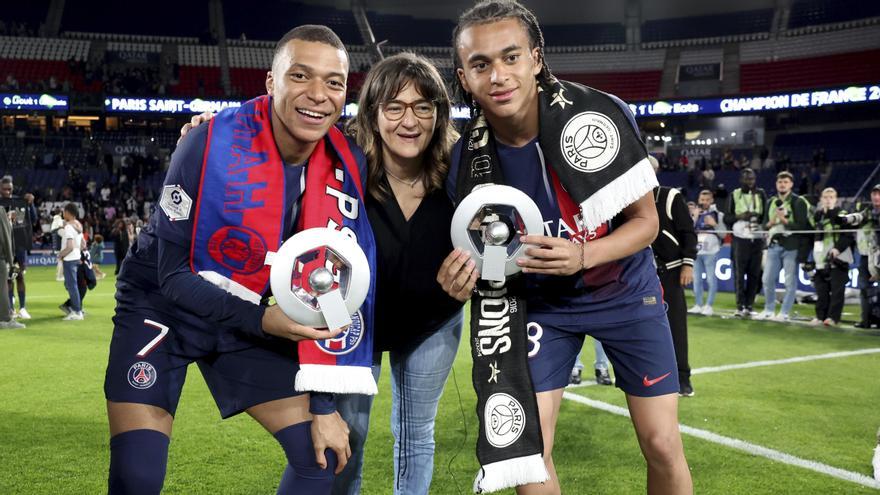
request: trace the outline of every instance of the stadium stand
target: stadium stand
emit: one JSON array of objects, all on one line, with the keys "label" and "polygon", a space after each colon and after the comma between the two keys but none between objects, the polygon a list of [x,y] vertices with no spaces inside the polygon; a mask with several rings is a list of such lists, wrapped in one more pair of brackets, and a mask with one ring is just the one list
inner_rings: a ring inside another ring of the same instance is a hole
[{"label": "stadium stand", "polygon": [[880,81],[880,50],[869,50],[865,51],[817,57],[751,64],[742,64],[740,68],[741,85],[740,90],[745,93],[766,92],[789,89],[803,88],[806,83],[811,87]]},{"label": "stadium stand", "polygon": [[880,128],[873,128],[784,134],[777,137],[774,144],[775,152],[788,155],[793,162],[807,162],[811,160],[815,151],[820,148],[825,150],[825,159],[830,163],[838,163],[842,165],[861,162],[880,162],[880,150],[877,146],[877,139],[880,135]]},{"label": "stadium stand", "polygon": [[[189,37],[196,33],[202,35],[208,32],[208,19],[206,2],[184,2],[172,0],[153,0],[148,4],[132,4],[121,2],[107,2],[99,0],[78,0],[64,9],[61,23],[65,31],[97,32],[104,33],[123,33],[127,35],[139,35]],[[106,21],[113,18],[113,22]]]},{"label": "stadium stand", "polygon": [[641,37],[642,43],[659,43],[690,39],[704,39],[723,41],[733,41],[750,39],[750,35],[760,34],[765,35],[769,32],[774,13],[773,9],[754,10],[712,15],[648,20],[641,25]]},{"label": "stadium stand", "polygon": [[252,2],[224,2],[224,16],[226,23],[227,38],[265,39],[278,40],[293,26],[304,24],[322,24],[332,28],[345,44],[361,44],[362,40],[352,12],[324,6],[311,5],[295,2],[272,0],[259,3],[260,15],[253,15],[255,6]]},{"label": "stadium stand", "polygon": [[794,29],[816,25],[836,23],[875,17],[880,17],[880,3],[875,1],[853,0],[797,0],[792,5],[787,28]]}]

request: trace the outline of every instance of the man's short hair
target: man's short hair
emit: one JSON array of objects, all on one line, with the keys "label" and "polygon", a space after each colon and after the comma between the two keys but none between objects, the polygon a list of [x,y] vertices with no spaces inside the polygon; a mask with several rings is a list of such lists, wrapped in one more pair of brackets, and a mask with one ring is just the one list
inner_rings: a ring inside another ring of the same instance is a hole
[{"label": "man's short hair", "polygon": [[756,173],[752,168],[748,167],[744,168],[743,168],[740,173],[741,176],[748,175],[756,175]]},{"label": "man's short hair", "polygon": [[836,190],[832,187],[826,187],[826,188],[822,190],[821,194],[823,195],[826,193],[832,193],[836,196],[838,194]]},{"label": "man's short hair", "polygon": [[72,203],[67,203],[64,207],[64,212],[70,213],[72,215],[76,218],[77,217],[78,217],[79,212],[77,207],[76,204]]},{"label": "man's short hair", "polygon": [[777,180],[781,179],[786,178],[793,182],[794,182],[794,176],[788,171],[782,171],[777,174],[776,179]]},{"label": "man's short hair", "polygon": [[699,194],[702,195],[708,195],[713,197],[714,199],[714,192],[708,189],[703,189],[705,190],[701,190]]},{"label": "man's short hair", "polygon": [[323,25],[306,24],[294,28],[287,32],[277,43],[274,50],[272,64],[278,55],[290,41],[295,40],[323,43],[345,52],[348,58],[348,54],[344,44],[335,32],[328,27]]},{"label": "man's short hair", "polygon": [[8,176],[3,176],[1,180],[0,178],[0,184],[13,184],[13,180],[12,177],[7,175]]}]

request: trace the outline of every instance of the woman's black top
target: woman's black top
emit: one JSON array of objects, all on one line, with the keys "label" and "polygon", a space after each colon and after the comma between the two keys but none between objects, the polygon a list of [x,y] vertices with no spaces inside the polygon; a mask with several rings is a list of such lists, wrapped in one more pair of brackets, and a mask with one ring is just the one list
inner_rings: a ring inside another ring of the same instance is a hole
[{"label": "woman's black top", "polygon": [[435,330],[461,308],[462,304],[446,294],[436,280],[440,265],[453,249],[450,237],[450,225],[454,209],[444,189],[427,194],[408,222],[393,195],[381,201],[369,196],[366,202],[367,212],[377,243],[377,288],[374,342],[374,350],[401,350],[418,338]]}]

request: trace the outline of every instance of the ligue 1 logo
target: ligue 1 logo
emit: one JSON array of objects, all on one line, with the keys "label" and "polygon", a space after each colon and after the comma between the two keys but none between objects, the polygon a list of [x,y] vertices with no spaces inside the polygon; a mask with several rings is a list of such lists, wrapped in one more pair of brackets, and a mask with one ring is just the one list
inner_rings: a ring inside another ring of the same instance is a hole
[{"label": "ligue 1 logo", "polygon": [[133,364],[128,371],[127,376],[129,384],[136,389],[147,389],[155,384],[157,377],[157,373],[154,367],[148,362],[141,361]]},{"label": "ligue 1 logo", "polygon": [[520,436],[524,430],[525,418],[521,404],[513,397],[504,393],[497,393],[490,396],[484,407],[484,423],[486,427],[486,440],[495,447],[503,448],[513,444]]},{"label": "ligue 1 logo", "polygon": [[583,112],[570,119],[564,127],[560,141],[560,145],[563,156],[570,166],[582,172],[596,172],[610,165],[617,156],[620,146],[618,129],[611,119],[603,114],[595,112]]}]

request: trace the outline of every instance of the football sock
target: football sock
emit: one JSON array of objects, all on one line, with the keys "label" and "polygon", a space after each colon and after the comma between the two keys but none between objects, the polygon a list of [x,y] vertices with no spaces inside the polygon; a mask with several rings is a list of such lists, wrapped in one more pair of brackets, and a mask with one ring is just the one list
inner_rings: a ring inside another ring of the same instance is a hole
[{"label": "football sock", "polygon": [[288,462],[277,491],[277,495],[314,494],[329,494],[332,488],[337,464],[336,454],[330,449],[324,450],[328,468],[323,469],[317,464],[311,436],[311,420],[281,429],[274,436],[284,449]]},{"label": "football sock", "polygon": [[18,292],[19,303],[19,307],[21,308],[25,308],[26,306],[26,294],[22,287],[21,289],[21,284],[19,284],[20,288]]},{"label": "football sock", "polygon": [[170,438],[160,431],[148,429],[139,429],[125,432],[113,436],[110,441],[111,457],[109,475],[109,495],[158,495],[162,488],[166,472],[169,442]]}]

